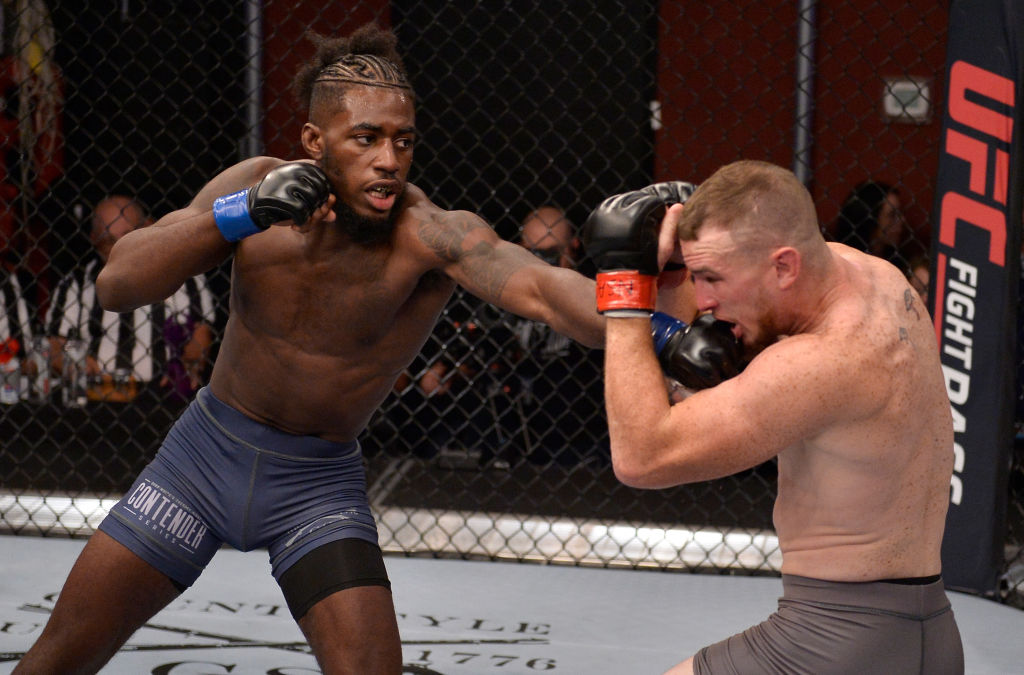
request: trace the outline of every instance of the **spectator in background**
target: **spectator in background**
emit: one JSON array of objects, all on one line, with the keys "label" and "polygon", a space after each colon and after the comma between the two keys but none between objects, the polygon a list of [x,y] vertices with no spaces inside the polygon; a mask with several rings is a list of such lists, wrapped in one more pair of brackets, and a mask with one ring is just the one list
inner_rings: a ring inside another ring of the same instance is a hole
[{"label": "spectator in background", "polygon": [[416,455],[427,458],[440,454],[440,462],[454,468],[474,468],[491,463],[499,454],[502,444],[498,412],[494,407],[508,364],[504,351],[513,338],[509,330],[509,319],[503,311],[469,296],[460,296],[449,303],[433,335],[433,357],[426,354],[410,366],[417,383],[401,392],[401,407],[413,412],[410,423],[397,425],[401,436]]},{"label": "spectator in background", "polygon": [[26,358],[32,335],[30,316],[14,265],[0,255],[0,403],[10,405],[18,402],[24,395],[21,373],[26,371],[29,363]]},{"label": "spectator in background", "polygon": [[[94,251],[80,266],[62,279],[58,285],[47,313],[45,328],[50,338],[55,370],[59,373],[64,345],[69,338],[83,339],[86,349],[86,368],[92,384],[89,394],[90,399],[123,401],[134,399],[140,385],[165,398],[169,396],[186,401],[204,382],[208,354],[213,338],[214,302],[203,276],[192,277],[165,301],[120,314],[103,310],[96,299],[94,283],[115,242],[130,231],[149,225],[152,221],[138,201],[123,195],[114,195],[99,201],[92,214],[90,236]],[[114,388],[115,379],[123,386]]]},{"label": "spectator in background", "polygon": [[921,299],[922,303],[925,307],[930,309],[929,301],[930,263],[928,257],[923,255],[917,255],[912,258],[907,268],[906,272],[908,280]]},{"label": "spectator in background", "polygon": [[[508,325],[513,339],[503,351],[510,366],[498,391],[506,398],[492,407],[501,413],[503,436],[510,449],[504,453],[510,464],[523,457],[536,464],[556,463],[571,466],[583,461],[607,457],[607,426],[604,415],[601,370],[603,352],[587,348],[553,331],[545,324],[508,315]],[[559,207],[545,205],[534,210],[523,220],[519,244],[536,256],[554,265],[571,269],[577,268],[580,243],[573,224]]]},{"label": "spectator in background", "polygon": [[580,244],[575,232],[575,227],[561,208],[549,205],[539,207],[528,214],[522,223],[521,230],[520,243],[538,257],[554,265],[566,268],[573,269],[577,266]]},{"label": "spectator in background", "polygon": [[[441,450],[443,461],[468,467],[483,466],[506,468],[524,459],[541,465],[556,461],[570,466],[601,451],[607,456],[606,426],[603,415],[601,370],[601,352],[591,350],[552,330],[547,324],[526,319],[487,306],[452,303],[435,333],[439,353],[417,372],[417,387],[404,393],[403,404],[419,412],[407,435],[418,433],[417,454],[429,457]],[[520,245],[551,265],[575,270],[580,246],[574,226],[558,206],[544,205],[530,212],[521,224]]]},{"label": "spectator in background", "polygon": [[49,287],[50,254],[47,250],[50,224],[38,213],[40,200],[64,171],[62,120],[63,85],[60,70],[54,59],[56,48],[55,31],[44,0],[23,0],[17,3],[4,0],[0,5],[0,252],[16,255],[27,307],[32,314],[45,303]]},{"label": "spectator in background", "polygon": [[836,223],[836,238],[839,242],[889,261],[901,269],[906,269],[913,252],[906,251],[908,234],[902,208],[900,192],[896,187],[881,181],[867,180],[856,185],[844,201]]}]

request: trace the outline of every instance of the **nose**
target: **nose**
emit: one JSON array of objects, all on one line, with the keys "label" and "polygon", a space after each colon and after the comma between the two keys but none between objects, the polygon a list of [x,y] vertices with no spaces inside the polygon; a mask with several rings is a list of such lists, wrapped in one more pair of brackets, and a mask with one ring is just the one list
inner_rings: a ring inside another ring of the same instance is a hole
[{"label": "nose", "polygon": [[397,172],[399,168],[398,157],[396,150],[393,143],[389,141],[385,141],[380,146],[380,148],[375,158],[375,163],[377,167],[389,173],[393,173]]},{"label": "nose", "polygon": [[712,311],[718,305],[717,301],[713,296],[707,283],[696,279],[694,279],[695,292],[694,297],[699,311],[702,312]]}]

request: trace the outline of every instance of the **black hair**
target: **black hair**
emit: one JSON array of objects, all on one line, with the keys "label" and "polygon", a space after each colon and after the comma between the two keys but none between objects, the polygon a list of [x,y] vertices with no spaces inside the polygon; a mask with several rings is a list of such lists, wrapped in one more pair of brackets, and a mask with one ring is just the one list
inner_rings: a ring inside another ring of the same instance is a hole
[{"label": "black hair", "polygon": [[898,193],[897,189],[885,182],[866,180],[856,185],[845,200],[838,216],[836,228],[836,240],[863,251],[870,251],[873,237],[878,224],[878,218],[883,204],[889,194]]},{"label": "black hair", "polygon": [[[307,31],[305,36],[316,48],[314,56],[297,73],[292,84],[292,92],[300,106],[308,111],[311,119],[316,105],[322,103],[341,104],[347,84],[358,83],[407,89],[412,95],[402,59],[397,50],[397,36],[391,31],[382,29],[373,23],[368,23],[357,29],[348,37],[328,38],[314,31]],[[345,71],[332,75],[325,74],[333,68]],[[351,58],[361,56],[372,58],[362,60]]]}]

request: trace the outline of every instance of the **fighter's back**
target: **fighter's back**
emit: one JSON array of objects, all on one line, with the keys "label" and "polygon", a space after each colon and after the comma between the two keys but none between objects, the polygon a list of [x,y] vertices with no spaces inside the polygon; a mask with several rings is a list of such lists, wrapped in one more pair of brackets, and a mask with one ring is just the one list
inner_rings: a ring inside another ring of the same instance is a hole
[{"label": "fighter's back", "polygon": [[952,424],[934,334],[925,308],[898,270],[890,264],[846,247],[834,246],[849,279],[820,332],[794,339],[807,341],[806,349],[814,350],[825,376],[842,392],[832,404],[831,420],[816,436],[779,454],[779,493],[774,514],[788,573],[847,581],[932,575],[940,572],[939,553],[952,467]]}]

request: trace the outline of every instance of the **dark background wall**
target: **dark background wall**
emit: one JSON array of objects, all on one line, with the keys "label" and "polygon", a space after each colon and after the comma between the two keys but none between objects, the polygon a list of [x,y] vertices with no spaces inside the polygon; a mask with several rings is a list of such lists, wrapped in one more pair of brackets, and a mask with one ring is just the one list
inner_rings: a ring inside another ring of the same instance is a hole
[{"label": "dark background wall", "polygon": [[[923,124],[892,121],[882,113],[886,78],[918,77],[931,83],[932,111],[941,111],[947,25],[946,10],[931,0],[901,0],[883,3],[855,3],[827,0],[816,3],[816,36],[814,45],[812,189],[823,225],[831,229],[843,199],[854,184],[870,177],[901,186],[906,217],[916,237],[928,241],[939,149],[940,112]],[[741,158],[765,159],[792,169],[796,112],[797,3],[786,0],[683,2],[677,0],[660,3],[658,80],[664,127],[656,136],[656,176],[660,179],[691,177],[699,181],[723,164]]]}]

